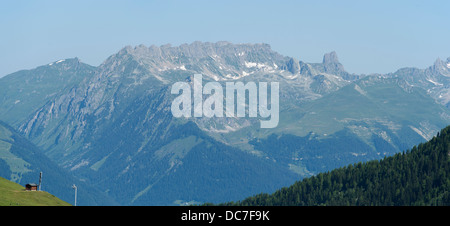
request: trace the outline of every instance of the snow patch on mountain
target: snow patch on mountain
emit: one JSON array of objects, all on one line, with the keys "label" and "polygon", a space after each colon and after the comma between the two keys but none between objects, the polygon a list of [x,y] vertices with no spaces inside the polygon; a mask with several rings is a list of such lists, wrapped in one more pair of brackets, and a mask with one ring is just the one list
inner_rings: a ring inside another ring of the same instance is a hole
[{"label": "snow patch on mountain", "polygon": [[361,94],[365,96],[368,94],[361,88],[361,87],[356,84],[355,83],[354,89],[360,93]]},{"label": "snow patch on mountain", "polygon": [[434,84],[435,85],[439,86],[443,86],[443,84],[436,82],[430,79],[427,79],[428,82],[429,80],[429,82]]},{"label": "snow patch on mountain", "polygon": [[429,140],[430,138],[420,130],[417,128],[413,126],[408,126],[418,134],[424,138],[425,140]]}]

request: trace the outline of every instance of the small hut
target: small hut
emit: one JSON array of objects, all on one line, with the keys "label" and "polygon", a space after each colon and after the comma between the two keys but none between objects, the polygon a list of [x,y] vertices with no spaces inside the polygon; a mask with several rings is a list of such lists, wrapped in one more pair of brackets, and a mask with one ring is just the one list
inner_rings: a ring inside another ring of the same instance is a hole
[{"label": "small hut", "polygon": [[37,191],[37,189],[38,185],[33,183],[29,184],[26,184],[25,187],[26,191]]}]

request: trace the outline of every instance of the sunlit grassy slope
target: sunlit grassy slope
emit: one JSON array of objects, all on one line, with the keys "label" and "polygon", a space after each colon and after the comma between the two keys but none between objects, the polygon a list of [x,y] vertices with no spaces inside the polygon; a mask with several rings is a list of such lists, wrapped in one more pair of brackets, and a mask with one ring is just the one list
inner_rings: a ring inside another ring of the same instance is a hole
[{"label": "sunlit grassy slope", "polygon": [[0,177],[0,206],[70,206],[70,204],[61,200],[53,195],[48,193],[44,191],[26,191],[24,187],[16,183],[10,181],[6,179]]}]

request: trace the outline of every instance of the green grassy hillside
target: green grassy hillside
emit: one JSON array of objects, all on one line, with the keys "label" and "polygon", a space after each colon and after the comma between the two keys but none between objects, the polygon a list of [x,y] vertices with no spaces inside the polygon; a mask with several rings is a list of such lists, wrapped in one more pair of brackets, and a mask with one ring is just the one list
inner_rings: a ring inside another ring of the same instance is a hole
[{"label": "green grassy hillside", "polygon": [[0,177],[0,206],[70,206],[70,204],[61,200],[53,195],[43,191],[26,191],[24,187],[16,183],[10,181],[6,179]]}]

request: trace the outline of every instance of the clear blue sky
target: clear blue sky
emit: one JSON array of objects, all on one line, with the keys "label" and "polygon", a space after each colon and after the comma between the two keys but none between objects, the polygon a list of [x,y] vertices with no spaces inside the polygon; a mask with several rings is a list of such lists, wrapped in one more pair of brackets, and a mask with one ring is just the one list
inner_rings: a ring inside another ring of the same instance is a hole
[{"label": "clear blue sky", "polygon": [[229,41],[235,43],[268,43],[277,52],[307,62],[321,62],[324,52],[336,51],[341,62],[349,73],[385,73],[392,72],[399,68],[409,66],[424,68],[432,64],[437,58],[446,59],[450,56],[450,1],[415,1],[411,0],[387,1],[382,0],[372,1],[237,1],[228,0],[218,1],[111,1],[30,1],[19,0],[0,3],[0,77],[21,69],[29,69],[61,59],[77,57],[86,63],[96,66],[126,45],[161,45],[169,43],[175,45],[197,41]]}]

